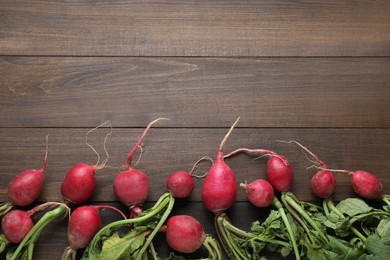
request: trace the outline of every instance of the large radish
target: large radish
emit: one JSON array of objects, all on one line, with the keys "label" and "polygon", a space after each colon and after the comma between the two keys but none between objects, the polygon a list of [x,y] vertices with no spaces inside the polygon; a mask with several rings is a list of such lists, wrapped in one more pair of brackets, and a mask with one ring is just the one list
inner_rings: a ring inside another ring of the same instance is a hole
[{"label": "large radish", "polygon": [[14,205],[19,206],[27,206],[34,202],[38,198],[42,192],[44,184],[44,173],[46,168],[48,153],[48,136],[46,136],[46,148],[45,155],[42,167],[39,169],[29,169],[22,172],[15,176],[8,186],[7,194],[9,198],[9,202],[1,203],[0,206],[0,215],[4,215],[6,213],[11,210]]},{"label": "large radish", "polygon": [[150,187],[149,180],[148,176],[143,172],[133,167],[132,162],[133,157],[137,151],[146,136],[146,135],[153,124],[161,120],[167,120],[167,118],[159,118],[151,122],[150,122],[137,142],[130,152],[127,157],[126,163],[123,171],[116,176],[113,186],[114,192],[119,201],[123,204],[128,207],[131,212],[131,217],[135,217],[139,215],[142,211],[142,205],[146,199],[148,195]]},{"label": "large radish", "polygon": [[231,207],[236,197],[237,192],[237,188],[236,179],[232,169],[224,162],[223,155],[223,148],[228,138],[239,120],[238,118],[223,139],[219,147],[215,163],[211,167],[209,170],[202,187],[202,200],[206,208],[217,215],[222,213]]}]

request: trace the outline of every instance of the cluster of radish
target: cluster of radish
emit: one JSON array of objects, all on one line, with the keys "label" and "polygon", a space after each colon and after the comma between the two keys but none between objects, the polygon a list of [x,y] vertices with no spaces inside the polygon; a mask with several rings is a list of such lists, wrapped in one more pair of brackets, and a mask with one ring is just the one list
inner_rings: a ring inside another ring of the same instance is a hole
[{"label": "cluster of radish", "polygon": [[[223,139],[219,147],[215,162],[208,157],[203,157],[195,163],[190,172],[180,171],[171,174],[167,180],[167,190],[151,208],[143,210],[143,205],[148,196],[150,188],[148,175],[134,167],[132,160],[152,125],[166,118],[160,118],[151,122],[128,155],[122,172],[117,175],[113,182],[113,190],[117,198],[131,212],[128,217],[115,207],[104,205],[84,205],[94,193],[96,186],[95,172],[106,166],[109,157],[101,163],[99,154],[96,165],[81,163],[73,165],[65,176],[61,186],[62,202],[47,202],[26,211],[14,207],[26,207],[35,201],[43,190],[44,176],[48,155],[48,140],[46,140],[46,150],[44,162],[40,170],[26,170],[15,177],[9,185],[8,190],[9,201],[0,205],[3,233],[0,237],[0,254],[10,244],[14,244],[6,254],[7,259],[32,259],[35,242],[44,228],[52,221],[63,216],[69,216],[68,227],[69,246],[64,250],[63,259],[75,259],[78,250],[85,248],[81,259],[103,259],[108,256],[118,259],[141,259],[146,258],[159,259],[152,242],[157,232],[165,232],[168,245],[177,252],[191,253],[203,246],[207,249],[209,259],[222,259],[222,252],[218,242],[204,231],[199,221],[188,215],[178,215],[169,217],[175,202],[175,198],[187,198],[194,190],[193,172],[197,164],[207,159],[213,163],[206,176],[202,188],[202,200],[205,207],[215,215],[216,230],[222,247],[230,259],[260,259],[259,252],[269,244],[279,245],[284,248],[282,255],[292,254],[297,259],[313,257],[312,248],[320,248],[332,241],[343,243],[327,233],[325,228],[307,209],[308,204],[297,199],[290,191],[294,178],[292,167],[285,157],[271,150],[242,148],[237,149],[224,156],[223,151],[224,146],[239,120],[237,119]],[[254,206],[263,208],[271,206],[275,207],[285,234],[276,235],[267,227],[258,232],[242,230],[233,224],[226,212],[234,203],[237,193],[237,181],[232,169],[224,161],[239,153],[267,156],[266,179],[258,179],[239,185],[245,190],[249,200]],[[331,197],[336,187],[336,179],[332,173],[341,172],[350,174],[354,191],[365,200],[381,199],[390,206],[387,196],[382,195],[382,184],[376,176],[364,171],[332,170],[306,147],[295,141],[289,141],[298,145],[311,156],[318,171],[312,178],[311,183],[313,193],[324,200],[325,212],[329,215],[329,209],[335,209]],[[123,219],[103,225],[98,211],[102,209],[110,209],[119,213]],[[364,241],[364,235],[351,225],[349,230]],[[32,217],[38,212],[43,212],[39,219],[34,221]],[[116,250],[116,246],[126,245],[126,249]],[[385,212],[377,215],[390,215]],[[69,207],[76,207],[73,211]]]},{"label": "cluster of radish", "polygon": [[[131,211],[128,219],[118,208],[106,205],[83,205],[91,198],[96,188],[95,172],[105,167],[108,160],[108,154],[106,150],[107,158],[99,165],[100,157],[98,153],[98,162],[94,165],[79,163],[72,166],[65,176],[61,185],[62,202],[49,202],[41,204],[27,211],[19,209],[11,209],[15,206],[26,207],[33,203],[41,194],[44,184],[44,172],[46,167],[48,154],[48,140],[46,140],[46,153],[42,168],[38,170],[27,170],[17,175],[9,185],[8,190],[9,202],[1,203],[2,227],[3,234],[0,235],[0,253],[10,246],[6,254],[6,259],[32,259],[35,243],[42,231],[49,223],[62,216],[69,216],[68,227],[68,234],[69,246],[64,250],[63,259],[75,259],[77,250],[88,246],[92,248],[99,234],[109,227],[127,227],[129,231],[144,225],[147,230],[144,232],[146,239],[139,250],[135,252],[134,259],[140,259],[150,252],[145,252],[148,247],[152,247],[151,243],[155,234],[159,232],[166,232],[167,241],[170,246],[178,252],[187,253],[194,252],[203,245],[207,248],[213,259],[221,259],[220,249],[216,241],[210,236],[205,234],[201,225],[196,219],[187,215],[175,216],[167,220],[174,204],[174,198],[186,198],[193,192],[194,184],[192,179],[195,166],[205,159],[212,160],[206,157],[202,158],[195,163],[191,172],[179,171],[170,175],[167,181],[167,192],[163,194],[154,207],[143,212],[142,206],[148,195],[150,187],[148,175],[132,166],[132,158],[143,141],[148,131],[153,124],[166,118],[160,118],[151,122],[127,157],[124,169],[114,180],[113,189],[117,199]],[[116,211],[122,216],[123,220],[111,223],[103,227],[99,213],[100,209],[110,209]],[[158,225],[149,228],[146,223],[158,220]],[[87,259],[91,258],[92,251],[86,250],[84,254]],[[35,221],[32,217],[38,212],[42,212],[41,216]],[[103,124],[86,133],[86,139],[90,132],[102,126]],[[111,132],[105,137],[105,142]],[[70,207],[76,207],[72,212]],[[99,245],[104,241],[98,241]],[[93,147],[86,142],[94,151]]]}]

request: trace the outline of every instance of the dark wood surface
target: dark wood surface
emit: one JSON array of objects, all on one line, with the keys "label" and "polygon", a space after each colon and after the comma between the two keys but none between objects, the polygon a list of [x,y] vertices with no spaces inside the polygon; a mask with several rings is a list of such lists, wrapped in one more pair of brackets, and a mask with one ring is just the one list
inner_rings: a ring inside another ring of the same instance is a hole
[{"label": "dark wood surface", "polygon": [[[137,166],[151,177],[151,192],[145,207],[151,206],[165,190],[165,180],[172,171],[190,170],[194,162],[204,155],[215,157],[219,143],[236,117],[242,117],[224,148],[226,152],[241,147],[271,149],[283,154],[290,160],[295,172],[293,190],[299,199],[315,202],[320,201],[310,192],[310,177],[315,171],[305,169],[311,165],[298,146],[276,140],[296,140],[307,146],[332,168],[354,170],[363,169],[374,173],[382,180],[385,193],[390,193],[390,60],[390,1],[106,1],[0,1],[0,201],[7,201],[6,186],[16,174],[27,168],[40,168],[44,156],[45,136],[49,133],[49,154],[44,190],[37,203],[61,200],[60,187],[64,175],[72,165],[79,162],[96,163],[98,157],[85,143],[85,133],[108,119],[114,128],[106,144],[110,158],[107,167],[96,173],[97,189],[89,204],[107,204],[121,207],[112,191],[113,180],[125,161],[126,156],[148,123],[159,117],[169,117],[170,121],[161,121],[152,128],[144,142],[141,160]],[[67,244],[65,219],[49,225],[37,242],[34,259],[59,259]],[[200,195],[202,180],[196,179],[194,194],[188,199],[178,201],[172,214],[189,214],[199,218],[207,232],[215,236],[213,217],[203,206]],[[236,173],[237,183],[265,177],[265,161],[241,154],[226,161]],[[246,200],[244,190],[239,190],[235,204],[228,212],[236,225],[247,229],[251,222],[265,217],[269,209],[256,209]],[[350,176],[338,173],[334,198],[338,200],[355,196],[350,184]],[[100,128],[89,135],[88,140],[104,158],[102,141],[111,128]],[[159,234],[156,246],[161,255],[167,255],[169,251],[163,236]],[[106,223],[118,218],[114,213],[104,212],[103,218]],[[199,168],[206,171],[210,164],[204,163]]]}]

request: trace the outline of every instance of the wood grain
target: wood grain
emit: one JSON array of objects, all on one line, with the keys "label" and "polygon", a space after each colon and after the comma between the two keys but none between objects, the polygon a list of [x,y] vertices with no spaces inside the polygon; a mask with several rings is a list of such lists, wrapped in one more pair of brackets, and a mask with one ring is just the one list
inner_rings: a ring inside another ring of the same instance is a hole
[{"label": "wood grain", "polygon": [[115,127],[145,127],[149,122],[158,117],[167,117],[172,120],[158,125],[173,127],[228,127],[237,116],[242,117],[238,127],[390,127],[390,58],[288,58],[268,59],[248,58],[244,59],[226,58],[144,58],[80,57],[76,58],[52,57],[0,57],[0,64],[0,127],[93,127],[105,120],[112,120]]},{"label": "wood grain", "polygon": [[286,0],[268,1],[154,1],[51,1],[1,1],[0,10],[0,55],[57,55],[90,56],[271,56],[390,56],[390,31],[390,4],[387,0],[373,1],[290,1]]},{"label": "wood grain", "polygon": [[[260,129],[247,128],[235,130],[225,147],[226,152],[242,147],[270,149],[286,156],[292,165],[295,173],[293,190],[301,200],[317,201],[310,190],[310,176],[316,172],[306,170],[311,164],[297,145],[278,142],[275,140],[296,140],[305,145],[320,157],[331,168],[338,169],[357,170],[361,169],[375,173],[382,180],[385,192],[390,193],[390,177],[386,170],[390,168],[389,155],[390,157],[389,129],[276,129],[268,128]],[[49,156],[45,180],[46,185],[40,201],[61,201],[60,187],[65,174],[73,164],[81,162],[95,164],[98,156],[85,144],[85,133],[90,129],[34,128],[2,128],[0,132],[0,171],[2,175],[2,186],[0,190],[1,201],[6,200],[6,186],[17,173],[28,168],[40,168],[43,159],[45,135],[49,134]],[[142,157],[136,167],[150,175],[151,191],[148,201],[156,201],[166,189],[165,182],[169,174],[181,170],[189,171],[195,161],[204,156],[215,157],[219,144],[228,129],[190,129],[184,128],[174,129],[152,128],[144,142]],[[109,163],[105,169],[96,171],[97,189],[91,201],[116,201],[112,188],[113,179],[121,170],[127,155],[142,133],[142,129],[119,129],[114,129],[107,142],[107,150],[110,156]],[[226,161],[236,173],[237,184],[261,178],[266,178],[265,169],[266,159],[252,161],[256,157],[240,154]],[[350,177],[346,174],[337,174],[338,186],[334,198],[338,200],[355,195],[350,184]],[[102,142],[109,129],[100,129],[88,137],[88,141],[105,159]],[[189,201],[201,201],[201,187],[203,180],[195,179],[195,190]],[[236,201],[247,201],[244,190],[240,189]],[[210,163],[206,162],[199,165],[200,174],[210,168]]]}]

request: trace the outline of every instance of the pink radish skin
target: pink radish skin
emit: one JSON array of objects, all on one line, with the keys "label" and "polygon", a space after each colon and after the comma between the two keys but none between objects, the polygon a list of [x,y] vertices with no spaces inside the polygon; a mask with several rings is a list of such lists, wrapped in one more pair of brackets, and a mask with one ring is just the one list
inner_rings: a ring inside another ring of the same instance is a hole
[{"label": "pink radish skin", "polygon": [[273,201],[274,197],[274,190],[271,184],[267,181],[262,179],[259,179],[254,181],[249,184],[240,184],[241,188],[242,187],[246,190],[247,196],[249,200],[254,206],[259,207],[267,207],[271,205]]},{"label": "pink radish skin", "polygon": [[28,214],[28,212],[21,210],[13,210],[4,215],[1,223],[2,229],[7,240],[12,243],[20,243],[32,228],[34,226],[33,222],[31,218],[31,214]]},{"label": "pink radish skin", "polygon": [[71,215],[68,224],[68,238],[71,249],[76,250],[86,247],[90,242],[102,226],[102,222],[99,213],[99,209],[111,209],[116,211],[121,214],[124,219],[126,219],[123,213],[114,207],[101,205],[103,206],[82,206],[75,209]]},{"label": "pink radish skin", "polygon": [[289,191],[292,185],[293,181],[293,177],[294,175],[290,164],[289,163],[283,156],[279,155],[275,155],[270,158],[267,163],[267,177],[269,181],[276,190],[280,192],[284,192]]},{"label": "pink radish skin", "polygon": [[131,170],[121,172],[115,179],[113,188],[116,195],[120,202],[128,207],[140,205],[146,200],[149,192],[150,187],[149,180],[148,176],[143,172],[136,169],[129,169]]},{"label": "pink radish skin", "polygon": [[186,215],[177,215],[172,217],[167,221],[166,226],[166,237],[168,245],[173,249],[179,252],[184,253],[190,253],[194,252],[201,247],[206,236],[203,229],[201,224],[194,218],[190,216]]},{"label": "pink radish skin", "polygon": [[229,131],[225,136],[220,145],[215,163],[211,167],[209,170],[202,187],[202,200],[206,208],[217,215],[225,211],[232,206],[234,202],[236,197],[237,191],[236,179],[232,169],[224,162],[223,155],[223,147],[227,139],[230,135],[233,129],[238,122],[239,117],[232,126]]},{"label": "pink radish skin", "polygon": [[87,246],[94,236],[102,226],[102,222],[99,215],[98,211],[95,207],[89,206],[83,206],[75,209],[71,216],[69,220],[68,227],[68,238],[71,249],[75,250],[83,248]]},{"label": "pink radish skin", "polygon": [[190,173],[183,171],[179,171],[171,174],[168,179],[166,185],[168,190],[174,197],[179,198],[186,198],[190,196],[194,188],[194,182]]},{"label": "pink radish skin", "polygon": [[354,191],[360,196],[366,199],[374,200],[375,199],[380,199],[382,196],[383,188],[382,184],[378,178],[373,174],[365,171],[359,170],[358,171],[352,172],[352,186]]},{"label": "pink radish skin", "polygon": [[314,194],[319,197],[322,198],[329,198],[333,193],[336,187],[336,179],[335,177],[330,171],[326,170],[322,170],[313,175],[313,176],[311,180],[311,188]]},{"label": "pink radish skin", "polygon": [[134,155],[140,146],[146,136],[147,133],[153,124],[161,120],[165,120],[168,118],[158,118],[150,123],[144,131],[140,138],[130,152],[129,152],[124,169],[121,173],[117,175],[114,181],[113,188],[115,194],[119,201],[130,209],[131,213],[131,217],[137,217],[142,211],[142,205],[147,198],[150,188],[149,179],[147,175],[143,172],[139,170],[133,168],[131,164]]},{"label": "pink radish skin", "polygon": [[223,212],[232,206],[236,197],[237,192],[236,179],[234,174],[231,168],[224,162],[223,157],[222,151],[219,151],[217,158],[215,162],[209,170],[204,182],[202,189],[202,199],[205,206],[208,210],[216,214]]},{"label": "pink radish skin", "polygon": [[78,204],[86,202],[93,195],[96,185],[95,172],[97,167],[82,163],[80,163],[75,165],[69,170],[64,179],[61,186],[61,193],[66,203]]},{"label": "pink radish skin", "polygon": [[10,200],[13,205],[22,206],[28,206],[38,198],[42,192],[44,184],[44,172],[46,168],[47,159],[48,155],[48,144],[47,146],[48,137],[46,137],[46,149],[44,161],[41,169],[29,169],[22,172],[15,177],[9,184],[7,193]]}]

